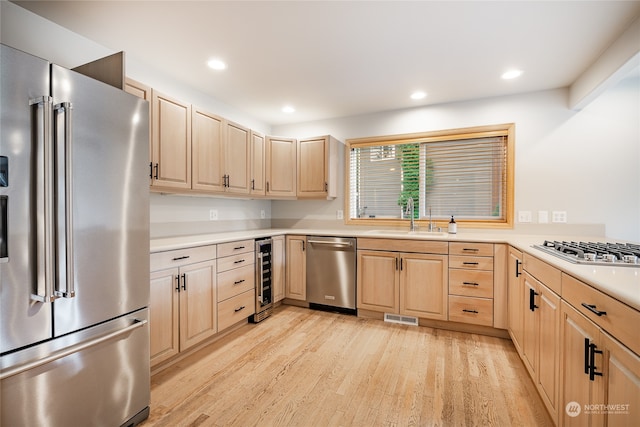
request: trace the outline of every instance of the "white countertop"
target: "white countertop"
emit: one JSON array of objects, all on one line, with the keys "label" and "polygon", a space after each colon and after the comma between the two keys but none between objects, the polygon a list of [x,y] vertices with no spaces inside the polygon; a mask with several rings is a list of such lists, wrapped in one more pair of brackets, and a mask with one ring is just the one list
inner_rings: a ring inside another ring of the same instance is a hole
[{"label": "white countertop", "polygon": [[[410,233],[401,231],[379,230],[367,231],[363,230],[291,229],[262,229],[243,231],[152,239],[150,243],[150,249],[152,253],[184,248],[223,243],[231,241],[257,238],[288,234],[351,237],[358,237],[431,240],[477,242],[505,243],[534,256],[558,268],[568,274],[594,287],[640,311],[640,267],[622,267],[594,266],[574,264],[533,248],[533,244],[541,244],[546,238],[542,235],[526,235],[503,233],[481,233],[460,231],[454,235],[443,233]],[[562,236],[547,236],[546,239],[562,240]],[[611,240],[600,237],[591,240]],[[582,236],[579,240],[589,240]]]}]

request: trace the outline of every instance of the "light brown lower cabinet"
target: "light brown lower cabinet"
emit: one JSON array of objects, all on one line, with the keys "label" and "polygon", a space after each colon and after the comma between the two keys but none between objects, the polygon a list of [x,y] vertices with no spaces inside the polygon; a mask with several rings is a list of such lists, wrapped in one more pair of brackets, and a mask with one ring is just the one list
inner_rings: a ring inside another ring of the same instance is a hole
[{"label": "light brown lower cabinet", "polygon": [[285,298],[304,301],[306,300],[306,236],[287,235],[286,238],[286,275]]},{"label": "light brown lower cabinet", "polygon": [[286,267],[285,236],[274,236],[272,239],[272,275],[273,297],[273,302],[278,302],[285,298],[285,276]]},{"label": "light brown lower cabinet", "polygon": [[170,358],[218,332],[217,331],[216,269],[215,259],[179,267],[158,271],[151,273],[150,292],[150,353],[152,366]]},{"label": "light brown lower cabinet", "polygon": [[524,312],[522,350],[521,356],[527,369],[537,388],[553,420],[557,423],[558,415],[559,391],[559,370],[560,330],[560,297],[541,282],[525,271],[524,276]]},{"label": "light brown lower cabinet", "polygon": [[357,302],[358,308],[374,311],[399,314],[430,319],[447,320],[447,280],[448,256],[439,254],[426,254],[394,252],[390,251],[359,250],[357,262]]},{"label": "light brown lower cabinet", "polygon": [[216,244],[202,247],[156,253],[151,254],[150,295],[149,313],[151,366],[161,363],[217,333],[217,296],[216,267]]},{"label": "light brown lower cabinet", "polygon": [[562,379],[561,384],[560,426],[637,426],[640,419],[640,357],[630,350],[567,302],[563,301],[561,308],[562,333],[561,364]]}]

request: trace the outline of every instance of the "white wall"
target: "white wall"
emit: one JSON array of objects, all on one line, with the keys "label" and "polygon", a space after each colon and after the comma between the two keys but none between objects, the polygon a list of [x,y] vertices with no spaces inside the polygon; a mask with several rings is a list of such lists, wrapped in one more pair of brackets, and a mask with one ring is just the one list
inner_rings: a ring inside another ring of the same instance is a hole
[{"label": "white wall", "polygon": [[[621,81],[579,112],[568,109],[567,90],[558,90],[386,112],[376,114],[275,127],[276,134],[302,136],[331,134],[343,140],[360,137],[418,132],[514,122],[516,126],[515,209],[532,211],[535,223],[538,210],[567,212],[568,224],[603,224],[608,237],[640,242],[640,79],[636,77]],[[342,192],[336,201],[321,204],[314,202],[273,202],[272,213],[274,222],[284,218],[291,218],[335,221],[335,210],[343,209],[344,198]]]}]

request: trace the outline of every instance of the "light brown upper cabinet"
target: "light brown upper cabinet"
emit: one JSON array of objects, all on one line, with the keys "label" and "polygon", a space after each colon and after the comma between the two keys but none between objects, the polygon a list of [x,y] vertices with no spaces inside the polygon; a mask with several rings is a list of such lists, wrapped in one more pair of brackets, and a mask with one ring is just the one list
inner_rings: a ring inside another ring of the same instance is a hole
[{"label": "light brown upper cabinet", "polygon": [[271,198],[296,198],[296,186],[297,140],[294,138],[285,138],[271,136],[267,137],[266,162],[266,195]]},{"label": "light brown upper cabinet", "polygon": [[241,194],[249,194],[250,190],[249,178],[250,174],[250,142],[251,130],[231,121],[226,121],[225,124],[226,129],[225,134],[224,156],[225,162],[223,178],[226,192]]},{"label": "light brown upper cabinet", "polygon": [[148,119],[149,125],[149,167],[150,165],[149,175],[150,181],[153,175],[152,150],[152,120],[151,87],[139,82],[132,79],[126,78],[125,83],[125,91],[140,98],[150,102],[149,107],[149,115]]},{"label": "light brown upper cabinet", "polygon": [[224,163],[223,159],[224,133],[225,126],[224,119],[194,107],[192,110],[192,189],[200,191],[219,192],[224,192]]},{"label": "light brown upper cabinet", "polygon": [[266,195],[265,176],[266,141],[264,135],[252,130],[250,138],[250,195],[262,196]]},{"label": "light brown upper cabinet", "polygon": [[323,199],[321,198],[334,199],[337,195],[337,157],[338,141],[334,138],[328,135],[319,137],[300,139],[298,143],[297,168],[297,197],[306,199],[311,198]]},{"label": "light brown upper cabinet", "polygon": [[152,89],[152,183],[151,188],[180,190],[191,188],[191,105],[179,101]]}]

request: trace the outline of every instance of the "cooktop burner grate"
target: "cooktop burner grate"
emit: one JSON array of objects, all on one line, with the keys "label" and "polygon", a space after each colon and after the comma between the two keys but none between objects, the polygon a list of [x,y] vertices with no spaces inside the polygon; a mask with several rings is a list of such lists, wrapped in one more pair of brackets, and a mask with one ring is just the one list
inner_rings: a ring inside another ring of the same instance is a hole
[{"label": "cooktop burner grate", "polygon": [[534,245],[535,248],[559,257],[574,263],[596,265],[615,265],[636,267],[640,267],[640,244],[624,243],[590,242],[558,241],[551,241],[545,240],[542,245]]}]

